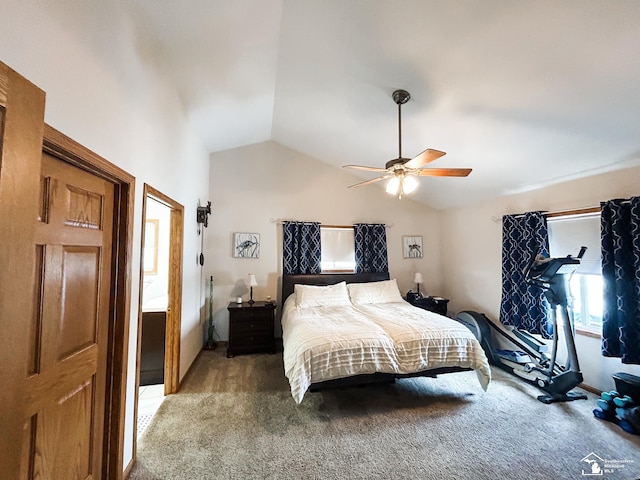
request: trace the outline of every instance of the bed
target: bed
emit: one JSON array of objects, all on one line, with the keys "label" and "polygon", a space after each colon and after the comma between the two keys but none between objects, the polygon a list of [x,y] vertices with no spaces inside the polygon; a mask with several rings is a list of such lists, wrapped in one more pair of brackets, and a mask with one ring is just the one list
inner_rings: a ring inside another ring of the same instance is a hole
[{"label": "bed", "polygon": [[285,374],[289,381],[292,395],[296,403],[301,403],[307,391],[354,384],[393,381],[397,378],[420,376],[435,376],[446,373],[475,370],[481,387],[486,390],[491,378],[488,361],[479,343],[467,327],[447,317],[412,306],[402,299],[395,280],[390,280],[388,273],[354,274],[284,275],[282,281],[282,320]]}]

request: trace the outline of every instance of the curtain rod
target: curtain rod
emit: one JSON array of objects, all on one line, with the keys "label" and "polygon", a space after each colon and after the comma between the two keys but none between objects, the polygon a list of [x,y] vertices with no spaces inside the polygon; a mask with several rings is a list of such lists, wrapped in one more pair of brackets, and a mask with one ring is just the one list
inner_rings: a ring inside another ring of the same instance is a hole
[{"label": "curtain rod", "polygon": [[[323,224],[319,222],[304,221],[301,223],[309,224],[316,223],[320,223],[321,227],[330,228],[335,228],[352,229],[355,225],[345,225],[327,224]],[[291,220],[270,218],[270,223],[281,225],[286,221],[293,221]],[[386,228],[391,228],[395,225],[392,223],[388,224],[384,224]],[[359,223],[365,223],[363,222],[356,222]]]},{"label": "curtain rod", "polygon": [[[568,210],[561,210],[549,212],[542,212],[546,218],[551,218],[564,216],[585,215],[593,213],[599,213],[601,210],[600,206],[593,207],[585,207],[576,209]],[[491,215],[491,220],[497,223],[501,222],[505,215],[495,216]],[[524,214],[517,214],[516,217],[523,215]]]},{"label": "curtain rod", "polygon": [[[292,221],[294,220],[282,219],[278,219],[270,218],[270,223],[278,224],[282,224],[287,221]],[[317,223],[319,222],[311,221],[301,221],[301,223],[310,224]]]},{"label": "curtain rod", "polygon": [[571,210],[560,211],[548,212],[545,213],[545,217],[550,218],[573,215],[585,215],[595,213],[600,213],[601,209],[599,205],[596,207],[589,207]]}]

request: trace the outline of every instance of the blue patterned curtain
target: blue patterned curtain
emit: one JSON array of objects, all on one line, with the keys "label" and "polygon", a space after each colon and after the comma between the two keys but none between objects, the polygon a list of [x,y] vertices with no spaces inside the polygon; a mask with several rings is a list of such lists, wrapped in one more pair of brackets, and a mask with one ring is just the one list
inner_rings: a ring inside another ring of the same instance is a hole
[{"label": "blue patterned curtain", "polygon": [[355,244],[355,251],[356,273],[388,272],[387,242],[386,239],[386,228],[384,224],[354,224]]},{"label": "blue patterned curtain", "polygon": [[629,201],[613,200],[601,203],[601,237],[602,273],[604,284],[603,328],[602,333],[602,355],[610,357],[620,358],[623,364],[640,364],[640,197],[632,197]]},{"label": "blue patterned curtain", "polygon": [[548,232],[546,219],[542,212],[531,212],[520,215],[505,215],[502,219],[503,228],[502,253],[502,297],[500,309],[500,321],[506,325],[511,325],[534,334],[540,334],[545,338],[550,338],[552,333],[552,326],[548,320],[548,304],[541,289],[526,283],[523,271],[528,265],[536,254],[540,253],[545,256],[549,257]]},{"label": "blue patterned curtain", "polygon": [[314,222],[302,222],[288,221],[283,223],[283,274],[316,274],[321,272],[321,240],[320,223]]}]

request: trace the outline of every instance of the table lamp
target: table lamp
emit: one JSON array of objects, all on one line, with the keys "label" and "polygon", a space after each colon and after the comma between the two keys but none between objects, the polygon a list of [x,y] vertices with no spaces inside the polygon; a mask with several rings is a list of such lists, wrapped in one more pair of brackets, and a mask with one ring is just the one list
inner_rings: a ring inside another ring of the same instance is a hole
[{"label": "table lamp", "polygon": [[255,303],[253,299],[253,287],[258,285],[257,284],[256,278],[254,274],[249,274],[248,277],[248,284],[250,288],[250,299],[248,303],[251,305]]}]

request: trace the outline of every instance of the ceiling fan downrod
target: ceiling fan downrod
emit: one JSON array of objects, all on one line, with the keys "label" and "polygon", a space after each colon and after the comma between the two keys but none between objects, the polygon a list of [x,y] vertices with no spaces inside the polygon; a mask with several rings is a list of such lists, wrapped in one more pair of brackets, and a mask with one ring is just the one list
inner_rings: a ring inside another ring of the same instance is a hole
[{"label": "ceiling fan downrod", "polygon": [[393,92],[392,97],[394,101],[398,106],[398,133],[399,143],[398,150],[399,148],[398,160],[402,161],[402,141],[401,118],[401,105],[406,103],[411,98],[409,92],[402,89],[398,89]]}]

